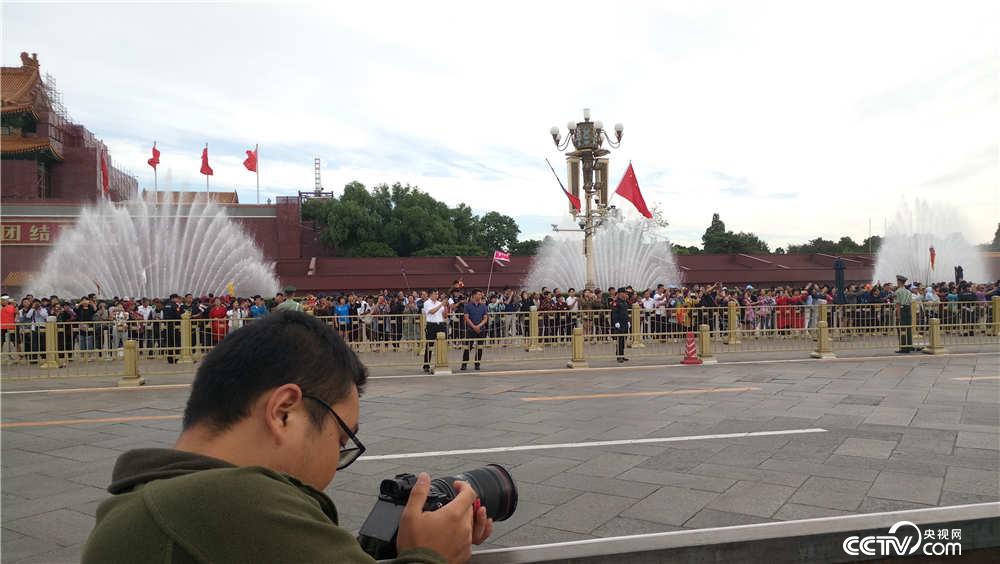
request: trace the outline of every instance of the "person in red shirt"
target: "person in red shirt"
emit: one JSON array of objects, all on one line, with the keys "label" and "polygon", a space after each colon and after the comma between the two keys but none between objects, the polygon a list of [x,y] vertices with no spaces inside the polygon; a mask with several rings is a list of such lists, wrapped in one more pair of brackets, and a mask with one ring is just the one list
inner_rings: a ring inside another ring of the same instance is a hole
[{"label": "person in red shirt", "polygon": [[0,348],[2,348],[3,354],[9,354],[12,360],[16,358],[16,328],[15,324],[17,315],[17,309],[12,299],[8,295],[4,295],[0,297]]},{"label": "person in red shirt", "polygon": [[212,307],[209,312],[209,317],[211,320],[211,329],[212,345],[218,344],[225,336],[228,329],[227,308],[222,303],[220,298],[214,298]]}]

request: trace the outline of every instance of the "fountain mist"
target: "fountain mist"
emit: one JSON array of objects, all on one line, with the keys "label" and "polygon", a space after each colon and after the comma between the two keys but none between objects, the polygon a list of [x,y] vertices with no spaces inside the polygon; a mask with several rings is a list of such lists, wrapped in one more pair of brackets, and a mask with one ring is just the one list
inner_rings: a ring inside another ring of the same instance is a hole
[{"label": "fountain mist", "polygon": [[75,227],[62,233],[30,287],[34,293],[43,295],[80,296],[94,292],[99,284],[103,296],[164,297],[172,293],[222,294],[231,281],[240,295],[273,295],[279,287],[272,266],[264,262],[262,252],[243,228],[230,219],[223,208],[206,201],[184,204],[158,204],[137,199],[117,204],[105,201],[84,208]]},{"label": "fountain mist", "polygon": [[[967,242],[958,229],[968,224],[955,207],[948,204],[918,200],[904,203],[888,227],[887,232],[878,252],[873,280],[882,282],[894,281],[897,274],[901,274],[913,281],[929,283],[954,280],[954,266],[962,266],[965,280],[982,282],[987,280],[988,274],[980,251],[973,245]],[[931,270],[929,249],[932,245],[936,251],[935,268]]]},{"label": "fountain mist", "polygon": [[[637,289],[654,288],[658,284],[679,284],[679,277],[670,242],[662,228],[646,220],[626,220],[610,216],[598,229],[594,239],[596,282],[599,288],[631,285]],[[587,280],[582,234],[574,237],[559,236],[548,238],[539,251],[533,263],[532,269],[525,281],[525,287],[535,289],[545,286],[565,289],[571,287],[582,288]]]}]

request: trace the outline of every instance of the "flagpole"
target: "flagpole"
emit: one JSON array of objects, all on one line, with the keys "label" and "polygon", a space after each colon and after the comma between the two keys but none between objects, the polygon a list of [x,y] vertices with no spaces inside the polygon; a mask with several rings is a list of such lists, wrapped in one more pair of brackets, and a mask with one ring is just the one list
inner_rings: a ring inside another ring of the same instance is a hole
[{"label": "flagpole", "polygon": [[[158,192],[158,181],[157,168],[158,167],[154,166],[154,194]],[[155,151],[156,146],[156,142],[154,139],[154,143],[153,147]],[[157,158],[156,163],[158,166],[158,160]]]},{"label": "flagpole", "polygon": [[408,280],[407,274],[405,268],[402,264],[402,261],[401,263],[401,273],[404,279],[404,283],[406,284],[408,294],[410,291],[411,293],[411,289]]},{"label": "flagpole", "polygon": [[259,143],[255,147],[255,157],[256,161],[255,166],[257,197],[257,204],[260,205],[260,195],[259,172]]},{"label": "flagpole", "polygon": [[[207,202],[209,191],[209,175],[205,174],[206,180],[206,200]],[[208,145],[206,142],[205,147],[205,148],[207,152]]]},{"label": "flagpole", "polygon": [[486,293],[487,297],[489,295],[489,291],[491,286],[493,271],[494,266],[496,262],[496,256],[494,253],[494,257],[491,261],[491,268],[489,276],[487,288]]}]

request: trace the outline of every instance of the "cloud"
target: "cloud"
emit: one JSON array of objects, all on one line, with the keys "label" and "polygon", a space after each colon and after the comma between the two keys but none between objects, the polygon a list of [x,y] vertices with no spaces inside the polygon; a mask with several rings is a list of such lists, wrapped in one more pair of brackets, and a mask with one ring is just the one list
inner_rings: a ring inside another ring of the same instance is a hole
[{"label": "cloud", "polygon": [[[322,158],[322,184],[335,192],[352,179],[371,184],[401,182],[416,185],[452,205],[465,201],[476,210],[496,210],[522,219],[522,232],[543,236],[550,223],[569,223],[565,199],[543,161],[546,156],[563,176],[562,155],[554,150],[547,128],[581,118],[581,108],[590,107],[596,119],[626,124],[622,147],[612,152],[611,177],[616,181],[631,160],[648,203],[662,207],[676,240],[695,244],[716,211],[732,230],[762,233],[772,246],[822,237],[867,237],[869,216],[878,227],[903,199],[917,195],[950,206],[958,193],[976,195],[963,228],[968,240],[989,240],[995,228],[1000,167],[995,166],[998,124],[997,3],[983,0],[941,10],[936,4],[893,1],[873,3],[849,2],[837,10],[794,1],[712,4],[633,2],[612,11],[598,2],[513,4],[504,10],[469,3],[239,4],[4,4],[2,58],[15,65],[21,50],[38,52],[43,72],[55,76],[70,113],[107,142],[117,163],[135,171],[144,187],[152,184],[152,171],[144,164],[154,138],[163,152],[160,183],[169,171],[174,186],[199,190],[205,179],[197,173],[201,145],[208,141],[216,173],[211,186],[239,190],[241,201],[256,200],[255,176],[242,168],[243,150],[260,142],[262,198],[289,195],[313,188],[313,157]],[[611,43],[573,57],[586,29]]]}]

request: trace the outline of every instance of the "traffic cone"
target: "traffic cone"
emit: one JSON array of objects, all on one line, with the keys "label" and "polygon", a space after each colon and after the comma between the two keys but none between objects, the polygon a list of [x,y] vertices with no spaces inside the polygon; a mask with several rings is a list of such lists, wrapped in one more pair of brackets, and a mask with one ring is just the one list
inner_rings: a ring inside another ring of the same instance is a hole
[{"label": "traffic cone", "polygon": [[685,350],[685,356],[681,362],[681,364],[690,365],[698,365],[702,364],[702,360],[697,355],[697,349],[693,332],[687,332],[687,338]]}]

